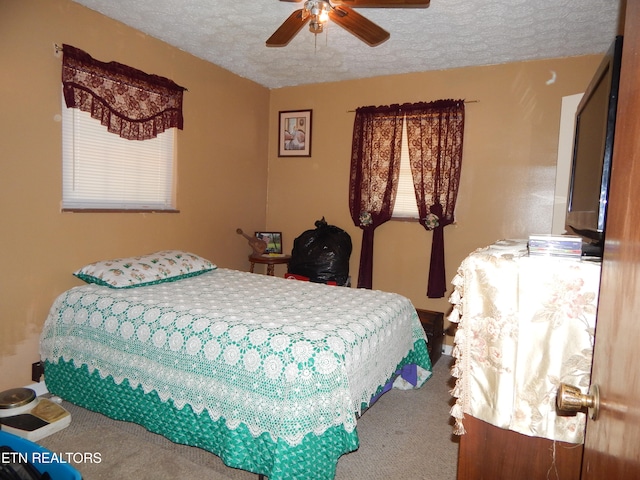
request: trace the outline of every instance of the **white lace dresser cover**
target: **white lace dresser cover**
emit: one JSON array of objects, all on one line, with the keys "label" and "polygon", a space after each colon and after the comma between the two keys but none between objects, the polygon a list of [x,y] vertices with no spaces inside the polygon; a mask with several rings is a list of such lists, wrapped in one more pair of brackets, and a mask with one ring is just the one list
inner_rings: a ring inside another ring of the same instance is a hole
[{"label": "white lace dresser cover", "polygon": [[453,393],[457,400],[451,412],[456,421],[454,433],[464,435],[463,418],[467,414],[501,428],[508,429],[527,435],[574,443],[584,443],[585,413],[563,416],[556,415],[555,398],[560,382],[579,386],[586,393],[589,385],[600,276],[600,263],[560,257],[528,256],[526,240],[504,240],[490,246],[476,250],[463,261],[454,280],[454,291],[450,298],[453,308],[449,320],[458,324],[453,353],[456,360],[451,373],[458,378]]}]

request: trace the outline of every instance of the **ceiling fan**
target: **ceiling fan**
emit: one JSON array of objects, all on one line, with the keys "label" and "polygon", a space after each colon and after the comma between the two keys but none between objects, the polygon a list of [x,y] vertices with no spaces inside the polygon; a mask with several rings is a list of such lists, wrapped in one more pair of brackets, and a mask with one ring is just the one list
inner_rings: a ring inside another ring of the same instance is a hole
[{"label": "ceiling fan", "polygon": [[[356,12],[352,7],[398,8],[403,7],[427,7],[431,0],[336,0],[332,3],[328,0],[306,0],[302,9],[295,10],[273,34],[265,43],[270,47],[285,47],[308,22],[310,31],[315,34],[321,33],[327,21],[331,20],[345,29],[372,47],[381,44],[391,36],[388,32],[373,22]],[[280,0],[298,2],[303,0]]]}]

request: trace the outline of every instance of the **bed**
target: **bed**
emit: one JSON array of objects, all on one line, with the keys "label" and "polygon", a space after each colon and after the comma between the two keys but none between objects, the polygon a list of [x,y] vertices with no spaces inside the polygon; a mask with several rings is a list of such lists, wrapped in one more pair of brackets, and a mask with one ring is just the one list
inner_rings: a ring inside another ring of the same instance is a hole
[{"label": "bed", "polygon": [[397,294],[290,280],[221,268],[196,255],[179,251],[164,251],[140,257],[97,262],[74,273],[88,283],[66,291],[55,300],[43,327],[40,346],[48,391],[76,404],[115,419],[134,422],[175,442],[202,448],[220,457],[229,466],[266,476],[271,480],[300,479],[333,479],[340,455],[358,449],[357,419],[376,397],[392,385],[402,388],[418,388],[429,378],[431,369],[424,332],[411,301]]}]

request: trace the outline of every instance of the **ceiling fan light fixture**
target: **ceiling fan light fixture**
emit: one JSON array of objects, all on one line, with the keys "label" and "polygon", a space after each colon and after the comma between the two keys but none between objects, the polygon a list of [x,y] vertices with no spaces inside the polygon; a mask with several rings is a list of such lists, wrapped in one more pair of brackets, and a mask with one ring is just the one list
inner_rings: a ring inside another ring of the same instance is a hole
[{"label": "ceiling fan light fixture", "polygon": [[312,15],[316,16],[320,16],[324,12],[328,19],[328,11],[331,7],[326,0],[307,0],[304,5],[305,10],[306,10]]},{"label": "ceiling fan light fixture", "polygon": [[311,16],[309,27],[309,30],[316,35],[323,32],[325,24],[329,21],[329,10],[332,8],[328,1],[324,0],[307,0],[304,5],[304,11]]},{"label": "ceiling fan light fixture", "polygon": [[319,18],[314,16],[311,20],[309,25],[309,29],[312,33],[317,34],[322,33],[324,29],[324,23],[320,21],[319,22]]}]

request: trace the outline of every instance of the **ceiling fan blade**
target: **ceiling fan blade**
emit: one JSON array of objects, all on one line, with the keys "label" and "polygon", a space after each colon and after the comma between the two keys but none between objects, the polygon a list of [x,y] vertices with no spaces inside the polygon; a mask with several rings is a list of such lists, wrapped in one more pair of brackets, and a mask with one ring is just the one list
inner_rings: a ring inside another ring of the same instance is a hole
[{"label": "ceiling fan blade", "polygon": [[366,43],[371,46],[376,46],[387,40],[391,36],[388,32],[355,11],[348,7],[343,5],[339,5],[334,7],[329,13],[330,19]]},{"label": "ceiling fan blade", "polygon": [[302,8],[293,12],[284,22],[272,35],[266,42],[266,45],[270,47],[282,47],[287,45],[309,20],[310,16]]},{"label": "ceiling fan blade", "polygon": [[[417,7],[425,8],[429,6],[431,0],[334,0],[332,3],[336,5],[343,5],[355,8],[364,8],[368,7],[377,8],[386,8]],[[281,0],[284,1],[293,1],[291,0]]]}]

